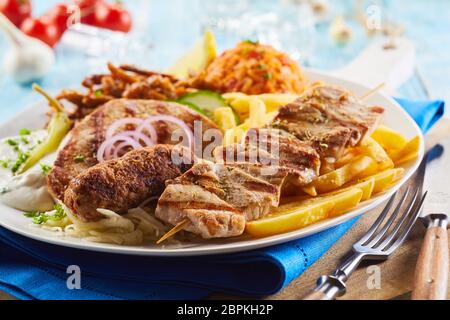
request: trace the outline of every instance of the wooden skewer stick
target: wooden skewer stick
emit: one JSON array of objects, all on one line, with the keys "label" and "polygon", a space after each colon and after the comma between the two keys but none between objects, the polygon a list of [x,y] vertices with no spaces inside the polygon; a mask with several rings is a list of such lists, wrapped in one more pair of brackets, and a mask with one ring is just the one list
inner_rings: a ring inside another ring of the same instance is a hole
[{"label": "wooden skewer stick", "polygon": [[381,83],[376,87],[371,90],[362,96],[360,97],[360,101],[364,102],[365,101],[379,91],[383,88],[385,87],[385,83]]},{"label": "wooden skewer stick", "polygon": [[157,241],[157,244],[159,244],[183,230],[184,227],[187,226],[190,222],[190,220],[186,218],[179,223],[164,235]]}]

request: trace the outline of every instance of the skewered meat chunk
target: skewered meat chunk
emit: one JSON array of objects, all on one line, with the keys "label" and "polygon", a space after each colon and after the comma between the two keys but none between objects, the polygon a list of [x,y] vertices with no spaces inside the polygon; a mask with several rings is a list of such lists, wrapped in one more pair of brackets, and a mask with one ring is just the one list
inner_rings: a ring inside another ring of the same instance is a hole
[{"label": "skewered meat chunk", "polygon": [[[97,212],[98,208],[111,210],[120,214],[124,214],[131,208],[137,207],[145,201],[152,197],[159,196],[164,190],[166,181],[178,177],[192,167],[194,157],[189,150],[178,146],[158,145],[153,147],[132,151],[121,158],[104,162],[86,170],[72,180],[64,194],[64,203],[81,221],[88,222],[101,220],[103,216]],[[173,157],[176,152],[178,161],[174,162]]]},{"label": "skewered meat chunk", "polygon": [[[209,162],[196,165],[182,176],[169,184],[159,200],[156,212],[156,216],[164,221],[175,225],[187,219],[191,222],[183,229],[200,235],[205,238],[228,237],[239,235],[244,231],[241,220],[248,221],[257,220],[268,214],[272,208],[279,205],[281,193],[287,179],[291,178],[298,185],[305,185],[311,182],[318,174],[320,162],[317,152],[297,139],[274,129],[260,129],[248,134],[244,144],[238,144],[226,147],[220,147],[215,150],[216,165]],[[235,221],[236,225],[230,224],[230,221]]]},{"label": "skewered meat chunk", "polygon": [[258,164],[262,166],[262,171],[267,173],[266,175],[274,175],[280,170],[289,174],[296,186],[303,186],[309,184],[318,176],[320,167],[320,159],[318,153],[310,146],[284,131],[275,129],[251,129],[247,134],[243,144],[236,144],[224,147],[219,147],[214,151],[216,161],[225,163],[229,165],[242,165],[244,163]]},{"label": "skewered meat chunk", "polygon": [[245,221],[258,219],[269,213],[271,208],[279,205],[279,187],[257,178],[237,168],[209,162],[205,162],[196,165],[190,170],[169,184],[159,200],[155,215],[162,220],[175,225],[188,218],[191,223],[184,229],[197,234],[205,238],[230,237],[240,235],[244,231]]},{"label": "skewered meat chunk", "polygon": [[319,86],[311,89],[294,102],[281,108],[278,115],[269,127],[285,130],[300,140],[310,145],[315,148],[322,158],[322,160],[333,162],[341,157],[346,148],[356,146],[377,127],[384,111],[383,107],[367,107],[356,98],[345,91],[331,86]]}]

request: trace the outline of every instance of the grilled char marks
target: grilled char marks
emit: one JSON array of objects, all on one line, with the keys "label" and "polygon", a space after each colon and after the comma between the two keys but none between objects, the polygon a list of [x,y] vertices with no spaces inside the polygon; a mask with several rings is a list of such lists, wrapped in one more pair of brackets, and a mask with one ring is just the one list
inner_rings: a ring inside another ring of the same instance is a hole
[{"label": "grilled char marks", "polygon": [[[308,184],[318,174],[320,162],[318,153],[311,147],[293,137],[274,129],[262,129],[249,133],[244,144],[238,144],[226,147],[220,147],[215,150],[215,157],[216,163],[206,162],[195,165],[192,169],[169,184],[159,200],[156,212],[157,217],[169,223],[175,225],[188,218],[191,223],[184,229],[197,234],[205,238],[228,237],[239,235],[243,232],[245,221],[257,220],[268,214],[272,208],[278,206],[283,188],[287,181],[292,180],[297,186]],[[207,225],[198,223],[208,221]],[[229,223],[234,220],[235,225]],[[227,219],[223,220],[226,215]]]},{"label": "grilled char marks", "polygon": [[296,101],[280,109],[279,113],[272,123],[270,127],[281,129],[290,133],[302,141],[309,144],[316,149],[323,159],[332,161],[338,159],[346,148],[356,146],[368,135],[375,129],[379,122],[384,111],[382,107],[374,107],[368,108],[348,93],[338,88],[326,86],[319,86],[311,89]]},{"label": "grilled char marks", "polygon": [[176,179],[167,186],[158,203],[156,214],[158,218],[175,225],[185,219],[189,219],[191,224],[185,227],[186,230],[200,235],[204,238],[230,237],[242,234],[245,226],[245,221],[257,219],[267,214],[273,206],[277,206],[279,201],[279,189],[266,181],[253,176],[240,169],[220,164],[216,164],[209,162],[205,162],[196,165],[182,176]]},{"label": "grilled char marks", "polygon": [[[98,208],[111,210],[120,214],[126,213],[128,209],[137,207],[142,203],[152,197],[160,195],[164,190],[166,180],[177,178],[192,167],[193,156],[188,150],[181,147],[165,145],[159,145],[155,147],[142,149],[130,152],[123,157],[119,159],[104,162],[86,170],[71,181],[64,195],[64,204],[81,220],[87,222],[100,220],[103,216],[97,212]],[[183,160],[174,164],[172,158],[173,152],[178,154],[177,160]]]}]

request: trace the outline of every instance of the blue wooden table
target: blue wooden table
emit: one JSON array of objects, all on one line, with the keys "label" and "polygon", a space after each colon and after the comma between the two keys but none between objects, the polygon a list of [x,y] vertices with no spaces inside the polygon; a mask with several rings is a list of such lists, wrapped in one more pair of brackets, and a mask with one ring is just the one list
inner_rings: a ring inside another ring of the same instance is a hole
[{"label": "blue wooden table", "polygon": [[[450,101],[449,85],[450,81],[450,1],[440,0],[396,0],[394,1],[378,1],[382,5],[382,14],[394,19],[406,28],[406,35],[416,43],[418,52],[417,59],[418,74],[400,89],[400,94],[413,99],[438,98]],[[147,53],[139,48],[123,57],[106,56],[105,59],[141,64],[161,68],[170,65],[201,33],[201,18],[204,14],[204,1],[170,0],[164,1],[152,0],[125,1],[133,12],[141,41],[154,45]],[[313,58],[308,61],[309,65],[317,68],[328,69],[338,68],[352,59],[369,41],[359,26],[350,24],[354,30],[353,40],[346,46],[337,46],[329,36],[328,27],[319,27],[314,35],[315,48]],[[83,77],[97,70],[99,66],[95,60],[86,58],[82,53],[73,53],[63,48],[57,48],[57,63],[51,72],[41,83],[48,91],[57,92],[61,89],[70,87],[77,88]],[[0,122],[4,121],[39,98],[32,93],[29,86],[20,86],[0,70]],[[277,0],[249,0],[250,10],[271,11],[280,6]],[[352,1],[333,1],[331,9],[346,15],[350,10]],[[34,0],[35,14],[41,14],[59,0],[46,1]],[[0,61],[9,46],[4,37],[0,35]],[[230,45],[225,41],[220,41],[220,48]]]}]

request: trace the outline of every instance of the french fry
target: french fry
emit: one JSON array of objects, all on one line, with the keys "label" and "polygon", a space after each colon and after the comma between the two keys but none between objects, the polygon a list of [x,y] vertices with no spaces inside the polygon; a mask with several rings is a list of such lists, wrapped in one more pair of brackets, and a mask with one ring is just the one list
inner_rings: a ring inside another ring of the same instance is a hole
[{"label": "french fry", "polygon": [[274,235],[296,230],[317,222],[326,219],[333,207],[333,202],[322,202],[305,206],[301,205],[287,209],[282,207],[275,209],[273,214],[262,219],[254,221],[248,222],[245,229],[248,234],[259,237]]},{"label": "french fry", "polygon": [[250,97],[249,104],[249,116],[248,120],[250,128],[259,128],[265,125],[266,123],[266,117],[265,119],[266,111],[266,107],[263,101],[256,97]]},{"label": "french fry", "polygon": [[278,111],[281,106],[284,106],[293,102],[298,98],[298,95],[290,94],[264,94],[260,95],[255,96],[263,101],[266,106],[267,111],[270,112]]},{"label": "french fry", "polygon": [[334,163],[326,162],[322,162],[320,168],[320,174],[321,176],[329,173],[336,170],[336,168]]},{"label": "french fry", "polygon": [[398,167],[399,166],[403,164],[411,161],[417,158],[418,157],[418,153],[411,153],[411,154],[404,156],[396,161],[395,163]]},{"label": "french fry", "polygon": [[318,222],[327,218],[341,215],[357,206],[360,202],[363,196],[363,191],[358,188],[350,188],[342,192],[338,192],[334,194],[310,199],[303,197],[288,198],[288,202],[273,210],[270,215],[260,220],[248,222],[246,225],[246,232],[251,235],[260,237],[283,233],[299,229]]},{"label": "french fry", "polygon": [[333,202],[334,206],[329,216],[332,217],[341,215],[349,211],[357,206],[361,201],[363,195],[363,191],[358,188],[353,188],[346,191],[325,197],[324,196],[324,200]]},{"label": "french fry", "polygon": [[233,101],[233,100],[240,99],[248,97],[246,94],[238,92],[233,92],[231,93],[226,93],[222,95],[223,99],[225,99],[227,103],[229,103]]},{"label": "french fry", "polygon": [[232,109],[229,107],[221,107],[223,108],[218,108],[214,111],[214,115],[215,121],[222,130],[224,131],[235,128],[237,125],[235,116]]},{"label": "french fry", "polygon": [[225,146],[230,145],[236,143],[240,143],[244,137],[247,132],[250,128],[248,121],[246,121],[246,122],[232,129],[227,130],[225,133],[223,143]]},{"label": "french fry", "polygon": [[390,153],[390,156],[395,163],[397,163],[400,159],[408,157],[412,157],[417,156],[420,148],[420,143],[421,141],[419,136],[416,136],[408,142],[407,143],[404,147],[398,150],[394,151]]},{"label": "french fry", "polygon": [[250,107],[250,104],[248,96],[246,96],[244,97],[235,99],[230,102],[229,103],[229,104],[240,116],[248,114],[246,115],[248,115]]},{"label": "french fry", "polygon": [[376,172],[377,168],[376,162],[371,158],[367,156],[362,156],[357,158],[353,161],[342,167],[319,177],[312,185],[316,188],[319,193],[323,193],[332,191],[337,189],[350,181],[355,178],[361,178],[366,177]]},{"label": "french fry", "polygon": [[362,144],[358,149],[360,153],[370,157],[376,161],[378,165],[378,170],[383,170],[390,169],[394,167],[394,163],[386,152],[383,148],[377,141],[370,137],[365,139]]},{"label": "french fry", "polygon": [[375,178],[371,177],[372,178],[368,178],[363,181],[348,185],[348,186],[328,194],[328,195],[332,195],[337,194],[341,192],[347,191],[351,189],[357,188],[361,190],[362,190],[363,194],[362,195],[361,201],[365,201],[370,199],[373,193],[375,186]]},{"label": "french fry", "polygon": [[381,192],[387,189],[388,188],[403,175],[405,169],[401,168],[396,168],[394,169],[387,170],[385,171],[377,174],[365,179],[362,181],[366,181],[370,179],[374,179],[374,183],[375,183],[373,190],[373,194],[376,194]]},{"label": "french fry", "polygon": [[382,146],[386,149],[391,149],[395,150],[402,149],[407,143],[407,139],[402,135],[398,132],[387,127],[382,125],[378,128],[375,131],[372,135],[372,138],[378,142]]},{"label": "french fry", "polygon": [[359,149],[350,149],[344,154],[345,155],[335,162],[335,166],[336,168],[340,168],[355,159],[360,154],[358,150]]},{"label": "french fry", "polygon": [[303,192],[304,192],[309,195],[313,197],[315,197],[319,194],[318,193],[315,187],[313,186],[302,187]]},{"label": "french fry", "polygon": [[303,205],[311,205],[319,203],[328,202],[333,202],[333,208],[328,216],[332,217],[341,215],[356,207],[360,202],[363,196],[363,191],[358,188],[350,188],[343,191],[321,196],[311,199],[304,200]]}]

